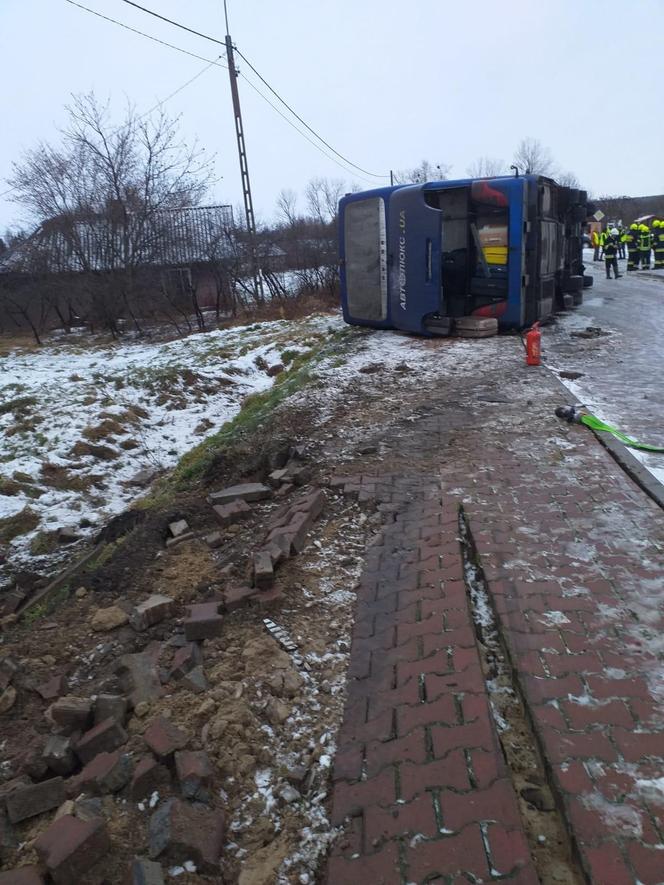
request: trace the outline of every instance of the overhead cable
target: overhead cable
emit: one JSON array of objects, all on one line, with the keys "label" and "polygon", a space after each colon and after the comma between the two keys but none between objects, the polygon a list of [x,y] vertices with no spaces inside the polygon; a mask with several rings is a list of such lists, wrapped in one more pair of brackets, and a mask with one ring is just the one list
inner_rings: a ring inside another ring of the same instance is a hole
[{"label": "overhead cable", "polygon": [[370,183],[367,179],[357,175],[353,170],[344,165],[336,158],[328,153],[327,151],[314,141],[300,129],[262,92],[243,73],[239,72],[239,74],[243,79],[279,116],[315,148],[347,173]]},{"label": "overhead cable", "polygon": [[[166,46],[179,52],[197,59],[201,61],[210,62],[211,60],[160,39],[127,25],[124,23],[110,17],[102,14],[97,11],[77,2],[74,0],[64,0],[68,3],[100,18],[110,22],[136,34],[140,35],[157,43]],[[227,67],[218,62],[214,62],[222,67]]]},{"label": "overhead cable", "polygon": [[374,178],[389,178],[389,175],[379,174],[373,173],[366,170],[354,163],[340,153],[324,139],[308,124],[297,113],[264,78],[242,52],[235,46],[236,52],[246,63],[254,73],[285,107],[317,138],[336,155],[346,163],[364,174]]},{"label": "overhead cable", "polygon": [[[377,174],[364,169],[351,161],[339,152],[312,128],[278,93],[257,70],[243,53],[235,47],[238,54],[249,66],[254,73],[299,122],[303,124],[316,138],[337,156],[351,167],[372,178],[385,179],[391,178],[388,174]],[[170,19],[131,0],[121,0],[125,3],[169,24],[207,40],[225,46],[225,43],[209,35],[190,28],[177,21]]]},{"label": "overhead cable", "polygon": [[174,26],[200,37],[223,46],[225,46],[225,42],[190,28],[176,21],[172,20],[136,3],[131,0],[122,0],[127,4],[155,17]]}]

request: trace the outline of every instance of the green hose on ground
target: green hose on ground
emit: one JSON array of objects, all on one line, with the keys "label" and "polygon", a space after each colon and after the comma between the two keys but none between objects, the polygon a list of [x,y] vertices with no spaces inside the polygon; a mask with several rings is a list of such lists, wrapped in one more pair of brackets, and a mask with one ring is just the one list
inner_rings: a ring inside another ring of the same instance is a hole
[{"label": "green hose on ground", "polygon": [[605,422],[590,414],[580,412],[573,406],[564,406],[556,408],[556,416],[566,419],[570,423],[581,423],[595,431],[608,432],[621,441],[628,447],[648,452],[660,453],[664,453],[664,446],[656,446],[638,442]]}]

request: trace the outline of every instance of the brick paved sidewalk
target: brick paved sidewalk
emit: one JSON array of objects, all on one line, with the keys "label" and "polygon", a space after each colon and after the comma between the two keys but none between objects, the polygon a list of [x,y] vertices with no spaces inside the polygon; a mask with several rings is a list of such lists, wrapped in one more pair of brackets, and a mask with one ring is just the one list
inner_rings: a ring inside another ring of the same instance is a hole
[{"label": "brick paved sidewalk", "polygon": [[[422,393],[415,420],[384,428],[384,438],[393,451],[379,469],[336,482],[347,492],[397,513],[367,557],[358,597],[345,718],[338,740],[332,823],[345,826],[329,858],[327,885],[488,882],[592,882],[602,885],[656,885],[664,881],[664,670],[662,659],[664,515],[630,480],[584,428],[559,425],[552,413],[561,400],[558,385],[544,371],[526,376],[503,357],[511,343],[488,349],[483,377]],[[555,852],[540,851],[522,790],[523,776],[509,751],[516,734],[493,713],[496,687],[487,670],[485,646],[477,639],[482,618],[465,582],[458,523],[461,505],[495,617],[534,736],[524,738],[543,753],[543,789],[550,788],[558,804],[543,812],[560,819],[568,831]]]}]

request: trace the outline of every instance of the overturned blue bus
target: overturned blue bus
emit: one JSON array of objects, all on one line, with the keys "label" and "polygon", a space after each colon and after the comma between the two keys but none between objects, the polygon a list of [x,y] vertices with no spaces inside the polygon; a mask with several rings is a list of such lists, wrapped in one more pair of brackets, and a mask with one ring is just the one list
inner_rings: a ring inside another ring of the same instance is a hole
[{"label": "overturned blue bus", "polygon": [[586,192],[559,185],[551,179],[531,174],[485,179],[474,179],[394,186],[345,195],[339,203],[339,230],[341,297],[345,322],[380,328],[393,328],[423,334],[448,334],[455,318],[471,316],[496,317],[502,329],[521,329],[572,303],[581,304],[583,287],[592,283],[592,277],[584,277],[582,258],[582,231],[588,212]]}]

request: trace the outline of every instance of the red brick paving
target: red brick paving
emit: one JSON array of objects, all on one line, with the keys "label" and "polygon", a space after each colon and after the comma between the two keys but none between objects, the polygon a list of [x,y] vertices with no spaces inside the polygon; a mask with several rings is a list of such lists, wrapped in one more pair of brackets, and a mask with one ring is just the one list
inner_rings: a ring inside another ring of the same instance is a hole
[{"label": "red brick paving", "polygon": [[501,632],[588,880],[599,885],[664,883],[664,680],[662,627],[664,619],[664,516],[583,428],[560,427],[552,413],[562,399],[554,382],[542,372],[523,393],[520,369],[502,381],[514,403],[496,406],[493,425],[469,406],[465,416],[444,401],[400,432],[401,469],[393,462],[382,475],[355,476],[336,485],[367,503],[399,503],[401,508],[368,555],[359,589],[345,719],[339,735],[332,818],[343,830],[330,855],[327,884],[495,881],[537,882],[509,775],[505,768],[487,698],[464,584],[458,537],[458,507],[462,503]]}]

